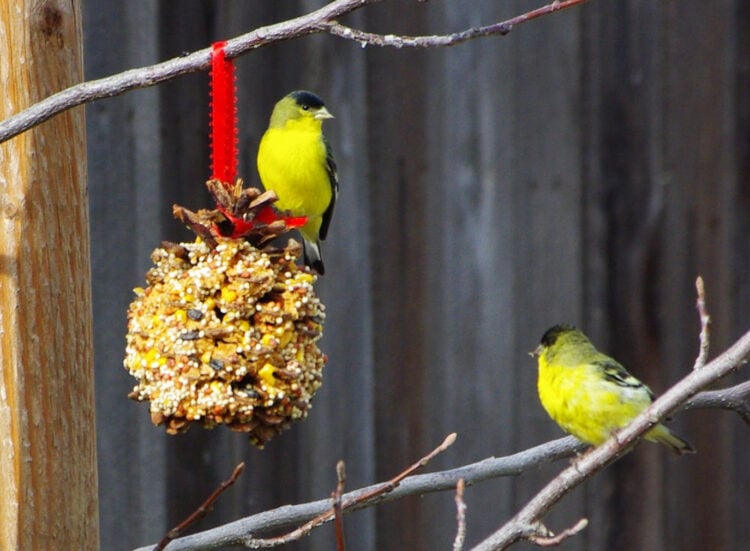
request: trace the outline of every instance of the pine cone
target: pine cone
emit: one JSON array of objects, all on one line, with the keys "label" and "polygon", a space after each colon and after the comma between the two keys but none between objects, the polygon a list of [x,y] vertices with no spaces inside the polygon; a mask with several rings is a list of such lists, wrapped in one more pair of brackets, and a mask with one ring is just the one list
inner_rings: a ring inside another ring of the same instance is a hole
[{"label": "pine cone", "polygon": [[[150,401],[152,422],[165,425],[170,435],[187,430],[192,422],[210,428],[222,423],[234,430],[248,432],[252,443],[260,447],[294,420],[306,417],[313,395],[322,383],[322,371],[326,358],[316,344],[322,333],[325,310],[314,292],[315,274],[295,263],[302,249],[293,239],[283,248],[271,247],[268,242],[289,230],[284,219],[258,223],[259,216],[276,197],[237,184],[233,190],[210,188],[217,201],[218,210],[192,212],[175,205],[174,214],[188,224],[199,237],[192,243],[164,243],[152,253],[153,266],[146,275],[148,287],[135,289],[136,299],[130,304],[125,366],[138,381],[130,397],[139,401]],[[224,237],[240,233],[243,237]]]}]

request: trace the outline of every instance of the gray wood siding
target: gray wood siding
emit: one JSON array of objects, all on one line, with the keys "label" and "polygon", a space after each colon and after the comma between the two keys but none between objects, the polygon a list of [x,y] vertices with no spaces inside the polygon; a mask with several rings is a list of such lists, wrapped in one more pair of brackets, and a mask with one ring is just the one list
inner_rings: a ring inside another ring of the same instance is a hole
[{"label": "gray wood siding", "polygon": [[[449,49],[422,51],[367,48],[334,37],[312,36],[260,49],[237,60],[240,106],[240,175],[256,186],[255,153],[274,101],[292,89],[309,88],[321,94],[336,117],[325,128],[340,168],[341,193],[324,251],[327,273],[317,287],[329,313],[321,346],[330,358],[311,416],[258,451],[240,433],[194,429],[176,438],[151,425],[146,406],[126,399],[134,383],[122,366],[126,308],[150,264],[149,253],[162,240],[191,238],[171,216],[171,205],[207,206],[207,74],[190,75],[162,85],[87,106],[102,549],[125,549],[153,542],[196,507],[240,460],[248,464],[244,475],[197,528],[206,528],[273,507],[327,497],[335,485],[335,461],[346,460],[349,489],[391,477],[456,430],[459,441],[427,468],[433,470],[508,454],[562,435],[537,402],[535,362],[527,356],[545,329],[558,322],[576,323],[658,393],[690,369],[698,349],[694,278],[705,276],[716,353],[750,327],[750,60],[750,9],[742,0],[698,1],[593,0],[586,5],[517,27],[509,36],[477,40]],[[676,416],[675,427],[698,448],[698,455],[678,459],[657,446],[644,445],[573,494],[547,518],[553,530],[586,515],[592,524],[561,547],[570,550],[740,550],[750,537],[747,497],[750,486],[750,432],[734,414],[695,411]],[[87,79],[163,60],[254,28],[309,11],[322,2],[214,1],[115,3],[92,0],[85,3]],[[456,527],[452,493],[406,499],[345,517],[349,551],[449,549]],[[478,0],[423,3],[390,1],[362,9],[345,20],[353,26],[389,33],[434,34],[499,21],[540,5],[536,2]],[[563,466],[555,465],[512,479],[487,482],[466,490],[469,544],[485,538]],[[333,530],[326,526],[290,549],[333,550]]]}]

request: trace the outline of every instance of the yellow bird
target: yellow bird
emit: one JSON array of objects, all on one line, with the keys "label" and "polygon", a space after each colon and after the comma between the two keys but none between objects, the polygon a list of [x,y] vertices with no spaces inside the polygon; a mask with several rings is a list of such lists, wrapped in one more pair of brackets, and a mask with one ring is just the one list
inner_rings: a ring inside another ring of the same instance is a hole
[{"label": "yellow bird", "polygon": [[257,159],[257,167],[261,181],[266,190],[273,190],[279,198],[275,206],[282,210],[289,211],[295,216],[306,216],[308,221],[300,230],[303,239],[305,263],[321,275],[325,271],[320,248],[320,241],[326,238],[338,192],[338,180],[336,167],[330,147],[322,133],[322,121],[333,117],[319,97],[309,91],[293,91],[276,103],[271,116],[269,125],[260,142]]},{"label": "yellow bird", "polygon": [[[548,330],[543,336],[540,344],[532,354],[538,358],[538,392],[541,403],[550,416],[561,428],[584,442],[598,446],[623,427],[652,403],[654,395],[649,388],[630,374],[620,363],[598,351],[586,336],[580,330],[568,325],[556,325]],[[644,439],[664,444],[678,454],[695,453],[690,444],[674,434],[664,424],[658,424],[645,434]]]}]

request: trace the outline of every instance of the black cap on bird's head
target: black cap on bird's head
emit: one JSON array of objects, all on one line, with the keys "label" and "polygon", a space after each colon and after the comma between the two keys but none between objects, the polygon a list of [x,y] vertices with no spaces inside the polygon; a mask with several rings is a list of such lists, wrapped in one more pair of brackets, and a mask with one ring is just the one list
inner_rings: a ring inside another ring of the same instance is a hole
[{"label": "black cap on bird's head", "polygon": [[272,112],[269,127],[274,128],[283,127],[291,121],[310,120],[321,121],[335,117],[327,110],[321,98],[311,92],[303,90],[298,90],[288,94],[276,103]]},{"label": "black cap on bird's head", "polygon": [[300,90],[289,93],[289,96],[293,98],[298,105],[302,107],[313,108],[320,108],[325,106],[325,105],[321,98],[311,92],[304,90]]},{"label": "black cap on bird's head", "polygon": [[534,355],[540,355],[544,352],[552,351],[554,355],[563,349],[570,351],[573,348],[578,348],[585,347],[595,352],[597,351],[587,336],[575,326],[567,324],[558,324],[547,330],[542,337],[540,344],[535,351]]},{"label": "black cap on bird's head", "polygon": [[567,324],[559,324],[552,327],[545,332],[540,341],[542,346],[547,347],[554,345],[558,338],[562,335],[570,332],[577,331],[577,328],[571,325]]},{"label": "black cap on bird's head", "polygon": [[535,357],[541,356],[544,351],[554,345],[562,335],[579,334],[583,336],[577,328],[568,324],[558,324],[548,329],[543,335],[541,339],[540,344],[535,350],[529,353],[530,356]]}]

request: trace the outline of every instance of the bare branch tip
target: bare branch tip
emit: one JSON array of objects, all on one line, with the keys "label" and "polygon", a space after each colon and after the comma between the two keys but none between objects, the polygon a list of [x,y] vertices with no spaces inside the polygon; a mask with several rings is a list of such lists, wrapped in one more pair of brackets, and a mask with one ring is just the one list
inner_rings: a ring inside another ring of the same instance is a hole
[{"label": "bare branch tip", "polygon": [[244,472],[245,468],[245,462],[240,462],[235,468],[230,478],[231,480],[235,480]]},{"label": "bare branch tip", "polygon": [[441,445],[439,449],[444,450],[454,444],[457,438],[457,433],[453,432],[455,433],[450,433],[445,439]]},{"label": "bare branch tip", "polygon": [[696,279],[695,283],[697,292],[699,298],[703,298],[705,294],[705,289],[703,277],[699,275]]},{"label": "bare branch tip", "polygon": [[564,530],[556,535],[548,535],[532,536],[528,539],[533,543],[541,547],[546,547],[557,546],[563,541],[568,538],[579,533],[581,531],[586,528],[589,522],[587,518],[581,518],[576,524]]},{"label": "bare branch tip", "polygon": [[695,283],[697,296],[696,301],[696,307],[698,312],[701,329],[699,336],[700,345],[699,354],[694,365],[694,370],[700,369],[706,364],[708,357],[710,345],[710,330],[711,318],[706,308],[705,287],[703,278],[699,275],[696,279]]}]

